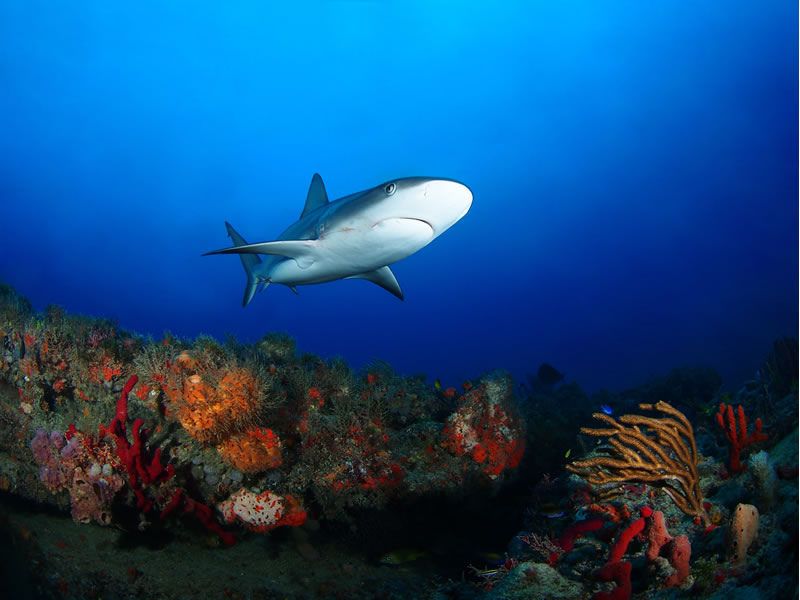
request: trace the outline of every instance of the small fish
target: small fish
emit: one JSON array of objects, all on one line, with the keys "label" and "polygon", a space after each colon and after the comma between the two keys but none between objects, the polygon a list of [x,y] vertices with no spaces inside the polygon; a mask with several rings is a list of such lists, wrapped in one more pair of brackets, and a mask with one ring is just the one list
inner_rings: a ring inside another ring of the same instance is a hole
[{"label": "small fish", "polygon": [[490,578],[496,575],[500,572],[500,568],[487,569],[483,569],[483,570],[475,568],[476,567],[471,567],[474,574],[479,577],[484,578]]},{"label": "small fish", "polygon": [[559,519],[565,515],[565,511],[561,509],[557,504],[547,503],[542,506],[538,512],[539,515],[548,519]]},{"label": "small fish", "polygon": [[480,552],[476,555],[479,557],[488,565],[492,565],[493,566],[502,564],[505,560],[505,555],[495,552]]},{"label": "small fish", "polygon": [[603,502],[609,502],[618,498],[622,496],[623,492],[618,489],[610,490],[606,492],[601,495]]},{"label": "small fish", "polygon": [[434,382],[434,386],[436,390],[441,390],[442,388],[442,386],[439,378],[437,378]]},{"label": "small fish", "polygon": [[571,448],[567,450],[564,456],[564,458],[569,458],[569,457],[571,453]]},{"label": "small fish", "polygon": [[600,407],[602,412],[606,414],[607,415],[611,415],[614,413],[613,412],[612,408],[608,405],[601,405]]},{"label": "small fish", "polygon": [[415,561],[428,556],[427,552],[419,550],[405,548],[403,549],[398,549],[380,556],[379,563],[387,565],[398,565]]}]

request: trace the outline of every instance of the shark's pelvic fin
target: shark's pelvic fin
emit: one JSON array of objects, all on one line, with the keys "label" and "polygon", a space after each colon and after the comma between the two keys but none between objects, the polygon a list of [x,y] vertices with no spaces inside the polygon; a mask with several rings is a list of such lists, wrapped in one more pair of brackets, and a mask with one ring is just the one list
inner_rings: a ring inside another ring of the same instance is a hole
[{"label": "shark's pelvic fin", "polygon": [[388,265],[375,270],[347,277],[349,279],[361,278],[372,282],[378,285],[388,291],[401,300],[405,299],[402,291],[396,278]]},{"label": "shark's pelvic fin", "polygon": [[[240,258],[248,279],[244,293],[243,306],[247,306],[252,299],[258,287],[259,282],[255,277],[253,271],[255,267],[261,263],[261,259],[257,255],[251,254],[240,254]],[[225,222],[228,234],[237,246],[246,245],[247,243],[243,237],[232,227],[230,223]]]},{"label": "shark's pelvic fin", "polygon": [[303,212],[302,212],[300,219],[321,206],[328,204],[328,198],[322,178],[318,173],[315,173],[312,178]]},{"label": "shark's pelvic fin", "polygon": [[317,240],[285,240],[281,241],[275,241],[241,245],[206,253],[203,255],[224,254],[263,254],[283,256],[295,260],[300,268],[307,268],[314,263],[318,243]]}]

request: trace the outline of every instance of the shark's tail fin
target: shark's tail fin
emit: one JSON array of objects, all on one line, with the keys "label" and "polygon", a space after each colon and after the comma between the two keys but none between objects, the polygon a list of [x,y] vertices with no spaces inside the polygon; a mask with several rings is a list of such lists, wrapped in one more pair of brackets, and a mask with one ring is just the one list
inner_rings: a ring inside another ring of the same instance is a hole
[{"label": "shark's tail fin", "polygon": [[[239,254],[240,258],[247,276],[247,282],[243,299],[243,307],[249,304],[258,288],[259,280],[255,277],[254,272],[255,268],[261,263],[261,259],[255,254]],[[227,222],[225,223],[229,237],[233,240],[235,247],[248,244],[243,237]]]}]

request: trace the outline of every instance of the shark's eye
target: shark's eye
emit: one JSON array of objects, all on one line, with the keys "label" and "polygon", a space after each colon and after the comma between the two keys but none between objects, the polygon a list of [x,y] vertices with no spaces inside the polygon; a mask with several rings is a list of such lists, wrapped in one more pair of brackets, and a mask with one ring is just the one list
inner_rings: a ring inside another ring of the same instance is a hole
[{"label": "shark's eye", "polygon": [[394,182],[387,184],[384,189],[386,195],[391,195],[395,193],[396,189],[396,185]]}]

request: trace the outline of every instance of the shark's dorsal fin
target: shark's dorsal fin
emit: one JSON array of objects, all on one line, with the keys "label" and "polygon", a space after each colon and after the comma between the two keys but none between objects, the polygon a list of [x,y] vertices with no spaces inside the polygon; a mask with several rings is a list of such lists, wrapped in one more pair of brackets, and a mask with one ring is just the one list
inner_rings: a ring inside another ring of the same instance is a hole
[{"label": "shark's dorsal fin", "polygon": [[322,178],[318,173],[315,173],[312,178],[303,212],[300,217],[301,219],[314,210],[328,203],[328,198]]},{"label": "shark's dorsal fin", "polygon": [[404,296],[395,276],[388,265],[375,270],[347,277],[347,279],[361,278],[373,282],[391,293],[401,300],[404,300]]}]

